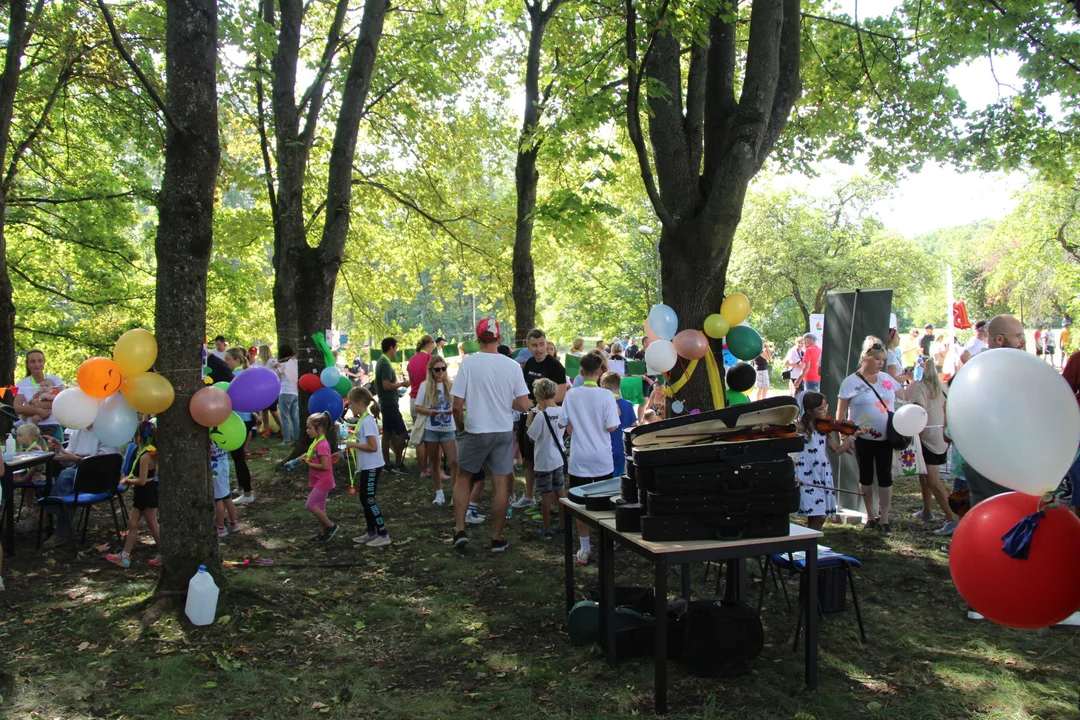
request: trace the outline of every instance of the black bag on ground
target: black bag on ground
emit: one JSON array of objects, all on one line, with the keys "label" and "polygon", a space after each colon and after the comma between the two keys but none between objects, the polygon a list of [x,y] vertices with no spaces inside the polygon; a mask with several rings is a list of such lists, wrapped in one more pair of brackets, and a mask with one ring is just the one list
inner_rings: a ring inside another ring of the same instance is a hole
[{"label": "black bag on ground", "polygon": [[[707,677],[734,677],[749,673],[751,661],[759,655],[764,645],[763,630],[760,620],[747,603],[737,600],[702,600],[689,603],[681,622],[675,625],[682,637],[677,643],[682,651],[673,657],[691,674]],[[672,646],[677,641],[672,637]]]}]

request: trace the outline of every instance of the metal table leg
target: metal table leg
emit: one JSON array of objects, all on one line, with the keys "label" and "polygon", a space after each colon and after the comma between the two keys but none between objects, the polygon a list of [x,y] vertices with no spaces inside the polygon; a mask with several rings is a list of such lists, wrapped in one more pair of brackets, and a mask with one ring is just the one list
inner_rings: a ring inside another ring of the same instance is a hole
[{"label": "metal table leg", "polygon": [[564,547],[565,599],[567,616],[573,606],[575,599],[573,541],[573,511],[564,505],[560,508],[564,518],[563,529]]},{"label": "metal table leg", "polygon": [[806,620],[805,679],[808,689],[816,689],[818,664],[818,630],[819,626],[818,607],[818,569],[817,546],[816,539],[807,543],[806,556],[807,595],[805,604]]},{"label": "metal table leg", "polygon": [[667,710],[667,604],[667,566],[660,560],[656,560],[655,565],[655,606],[654,613],[656,620],[655,624],[654,689],[654,710],[656,714],[664,714]]},{"label": "metal table leg", "polygon": [[617,663],[615,640],[615,582],[613,541],[609,532],[601,527],[599,531],[600,554],[600,562],[599,567],[601,600],[600,605],[600,628],[602,643],[609,665],[614,667]]}]

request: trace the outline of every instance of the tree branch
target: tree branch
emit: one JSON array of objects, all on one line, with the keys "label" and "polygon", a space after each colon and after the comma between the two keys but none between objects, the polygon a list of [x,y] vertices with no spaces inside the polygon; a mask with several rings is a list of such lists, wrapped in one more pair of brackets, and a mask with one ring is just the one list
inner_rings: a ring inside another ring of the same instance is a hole
[{"label": "tree branch", "polygon": [[[704,161],[702,194],[708,196],[721,163],[721,159],[728,146],[731,125],[738,107],[735,94],[736,42],[736,25],[734,21],[727,21],[717,14],[710,18],[707,78],[716,90],[706,94],[703,137]],[[728,11],[734,20],[738,15],[738,0],[732,0]]]},{"label": "tree branch", "polygon": [[135,74],[144,88],[150,96],[170,127],[177,133],[183,131],[169,112],[164,102],[154,88],[149,78],[144,74],[126,48],[120,35],[117,30],[111,13],[103,0],[97,0],[97,4],[102,13],[107,24],[115,47],[118,52]]},{"label": "tree branch", "polygon": [[298,113],[303,113],[305,105],[309,103],[304,126],[299,136],[310,146],[313,141],[320,111],[325,98],[324,91],[326,78],[341,43],[340,33],[348,8],[349,0],[338,0],[333,20],[327,34],[327,38],[316,76],[312,83],[302,97],[298,106]]},{"label": "tree branch", "polygon": [[31,328],[21,325],[15,324],[13,329],[30,333],[70,340],[90,348],[101,349],[107,349],[111,347],[111,343],[102,343],[90,341],[84,338],[78,337],[67,333]]},{"label": "tree branch", "polygon": [[85,300],[74,297],[54,288],[38,283],[19,268],[17,263],[9,259],[8,267],[28,284],[37,289],[47,293],[64,299],[70,302],[91,307],[98,307],[104,305],[115,305],[123,302],[152,299],[154,295],[145,295],[123,298],[109,298],[98,300]]},{"label": "tree branch", "polygon": [[127,197],[140,197],[145,195],[147,191],[137,191],[133,190],[127,192],[97,196],[90,196],[71,198],[54,198],[22,197],[12,198],[7,201],[8,206],[44,204],[56,205],[83,202],[109,200]]}]

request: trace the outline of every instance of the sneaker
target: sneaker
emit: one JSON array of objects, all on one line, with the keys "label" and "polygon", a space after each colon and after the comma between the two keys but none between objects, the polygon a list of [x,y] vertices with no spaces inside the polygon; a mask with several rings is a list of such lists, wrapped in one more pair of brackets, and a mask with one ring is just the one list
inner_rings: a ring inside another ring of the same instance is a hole
[{"label": "sneaker", "polygon": [[334,537],[339,529],[339,524],[335,523],[328,528],[324,531],[324,536],[326,541],[328,541]]},{"label": "sneaker", "polygon": [[583,566],[588,565],[591,556],[590,552],[583,549],[579,549],[575,556],[577,564]]},{"label": "sneaker", "polygon": [[325,534],[319,534],[309,538],[308,541],[310,543],[314,543],[315,544],[325,542]]},{"label": "sneaker", "polygon": [[504,552],[508,548],[509,544],[506,539],[497,540],[492,538],[491,545],[491,553],[499,553]]},{"label": "sneaker", "polygon": [[969,608],[967,612],[967,619],[974,621],[981,621],[985,619],[983,615],[970,608]]},{"label": "sneaker", "polygon": [[430,478],[430,470],[424,470],[420,472],[419,477],[422,478]]},{"label": "sneaker", "polygon": [[409,471],[403,462],[395,465],[396,470],[400,474],[408,474]]},{"label": "sneaker", "polygon": [[469,543],[469,539],[465,531],[454,532],[452,543],[453,547],[458,548],[462,548]]},{"label": "sneaker", "polygon": [[386,466],[386,472],[401,475],[406,474],[406,471],[399,465],[390,464]]},{"label": "sneaker", "polygon": [[446,500],[444,494],[441,492],[435,494],[435,498],[432,503],[432,504],[441,506],[446,504]]},{"label": "sneaker", "polygon": [[241,529],[238,522],[233,522],[229,524],[227,529],[229,534],[233,534],[240,533]]},{"label": "sneaker", "polygon": [[219,539],[223,539],[228,537],[229,533],[225,526],[217,526],[217,535]]},{"label": "sneaker", "polygon": [[554,523],[551,527],[551,533],[557,535],[562,533],[562,529],[560,525]]},{"label": "sneaker", "polygon": [[366,544],[367,547],[384,547],[392,544],[392,540],[388,534],[383,534],[375,536],[375,538]]},{"label": "sneaker", "polygon": [[471,524],[480,524],[486,521],[486,516],[474,511],[468,511],[465,519],[466,523]]},{"label": "sneaker", "polygon": [[533,507],[537,505],[535,498],[523,496],[510,504],[511,507],[518,509]]},{"label": "sneaker", "polygon": [[879,521],[876,517],[875,519],[867,521],[864,525],[864,530],[870,531],[878,528]]},{"label": "sneaker", "polygon": [[935,530],[933,534],[940,536],[949,536],[953,534],[959,523],[958,519],[957,521],[947,521],[942,527],[937,530]]},{"label": "sneaker", "polygon": [[878,522],[876,529],[884,536],[890,536],[893,534],[891,530],[891,526],[888,524]]},{"label": "sneaker", "polygon": [[126,558],[119,554],[113,554],[106,554],[105,559],[109,562],[123,568],[130,568],[131,564],[130,557]]},{"label": "sneaker", "polygon": [[[1080,627],[1080,612],[1075,612],[1070,616],[1054,626],[1063,626]],[[0,582],[0,590],[2,590],[2,582]]]},{"label": "sneaker", "polygon": [[937,520],[933,513],[926,514],[922,511],[918,511],[910,514],[910,518],[920,520],[926,522],[933,522]]},{"label": "sneaker", "polygon": [[161,555],[158,555],[147,562],[148,566],[157,567],[161,566],[163,561]]},{"label": "sneaker", "polygon": [[72,538],[66,535],[64,536],[55,533],[45,541],[42,546],[43,549],[48,549],[61,546],[68,543]]},{"label": "sneaker", "polygon": [[234,505],[248,504],[253,503],[255,499],[253,493],[242,493],[233,499]]},{"label": "sneaker", "polygon": [[551,541],[553,538],[553,531],[541,529],[538,531],[538,535],[541,540],[547,541]]}]

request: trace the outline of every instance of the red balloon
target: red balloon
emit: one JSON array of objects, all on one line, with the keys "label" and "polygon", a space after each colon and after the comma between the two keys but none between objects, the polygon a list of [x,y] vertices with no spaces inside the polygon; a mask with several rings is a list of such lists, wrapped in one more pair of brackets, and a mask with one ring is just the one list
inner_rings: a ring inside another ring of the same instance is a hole
[{"label": "red balloon", "polygon": [[314,373],[308,373],[301,376],[298,382],[298,386],[305,391],[309,393],[313,393],[317,390],[322,388],[323,384],[320,379],[318,374]]},{"label": "red balloon", "polygon": [[1028,629],[1048,627],[1061,621],[1080,609],[1080,520],[1065,507],[1048,507],[1033,534],[1028,559],[1013,558],[1002,550],[1002,537],[1026,516],[1037,512],[1039,497],[1016,492],[996,496],[977,505],[964,516],[954,534],[950,550],[950,570],[957,590],[972,608],[994,622],[1013,628]]}]

